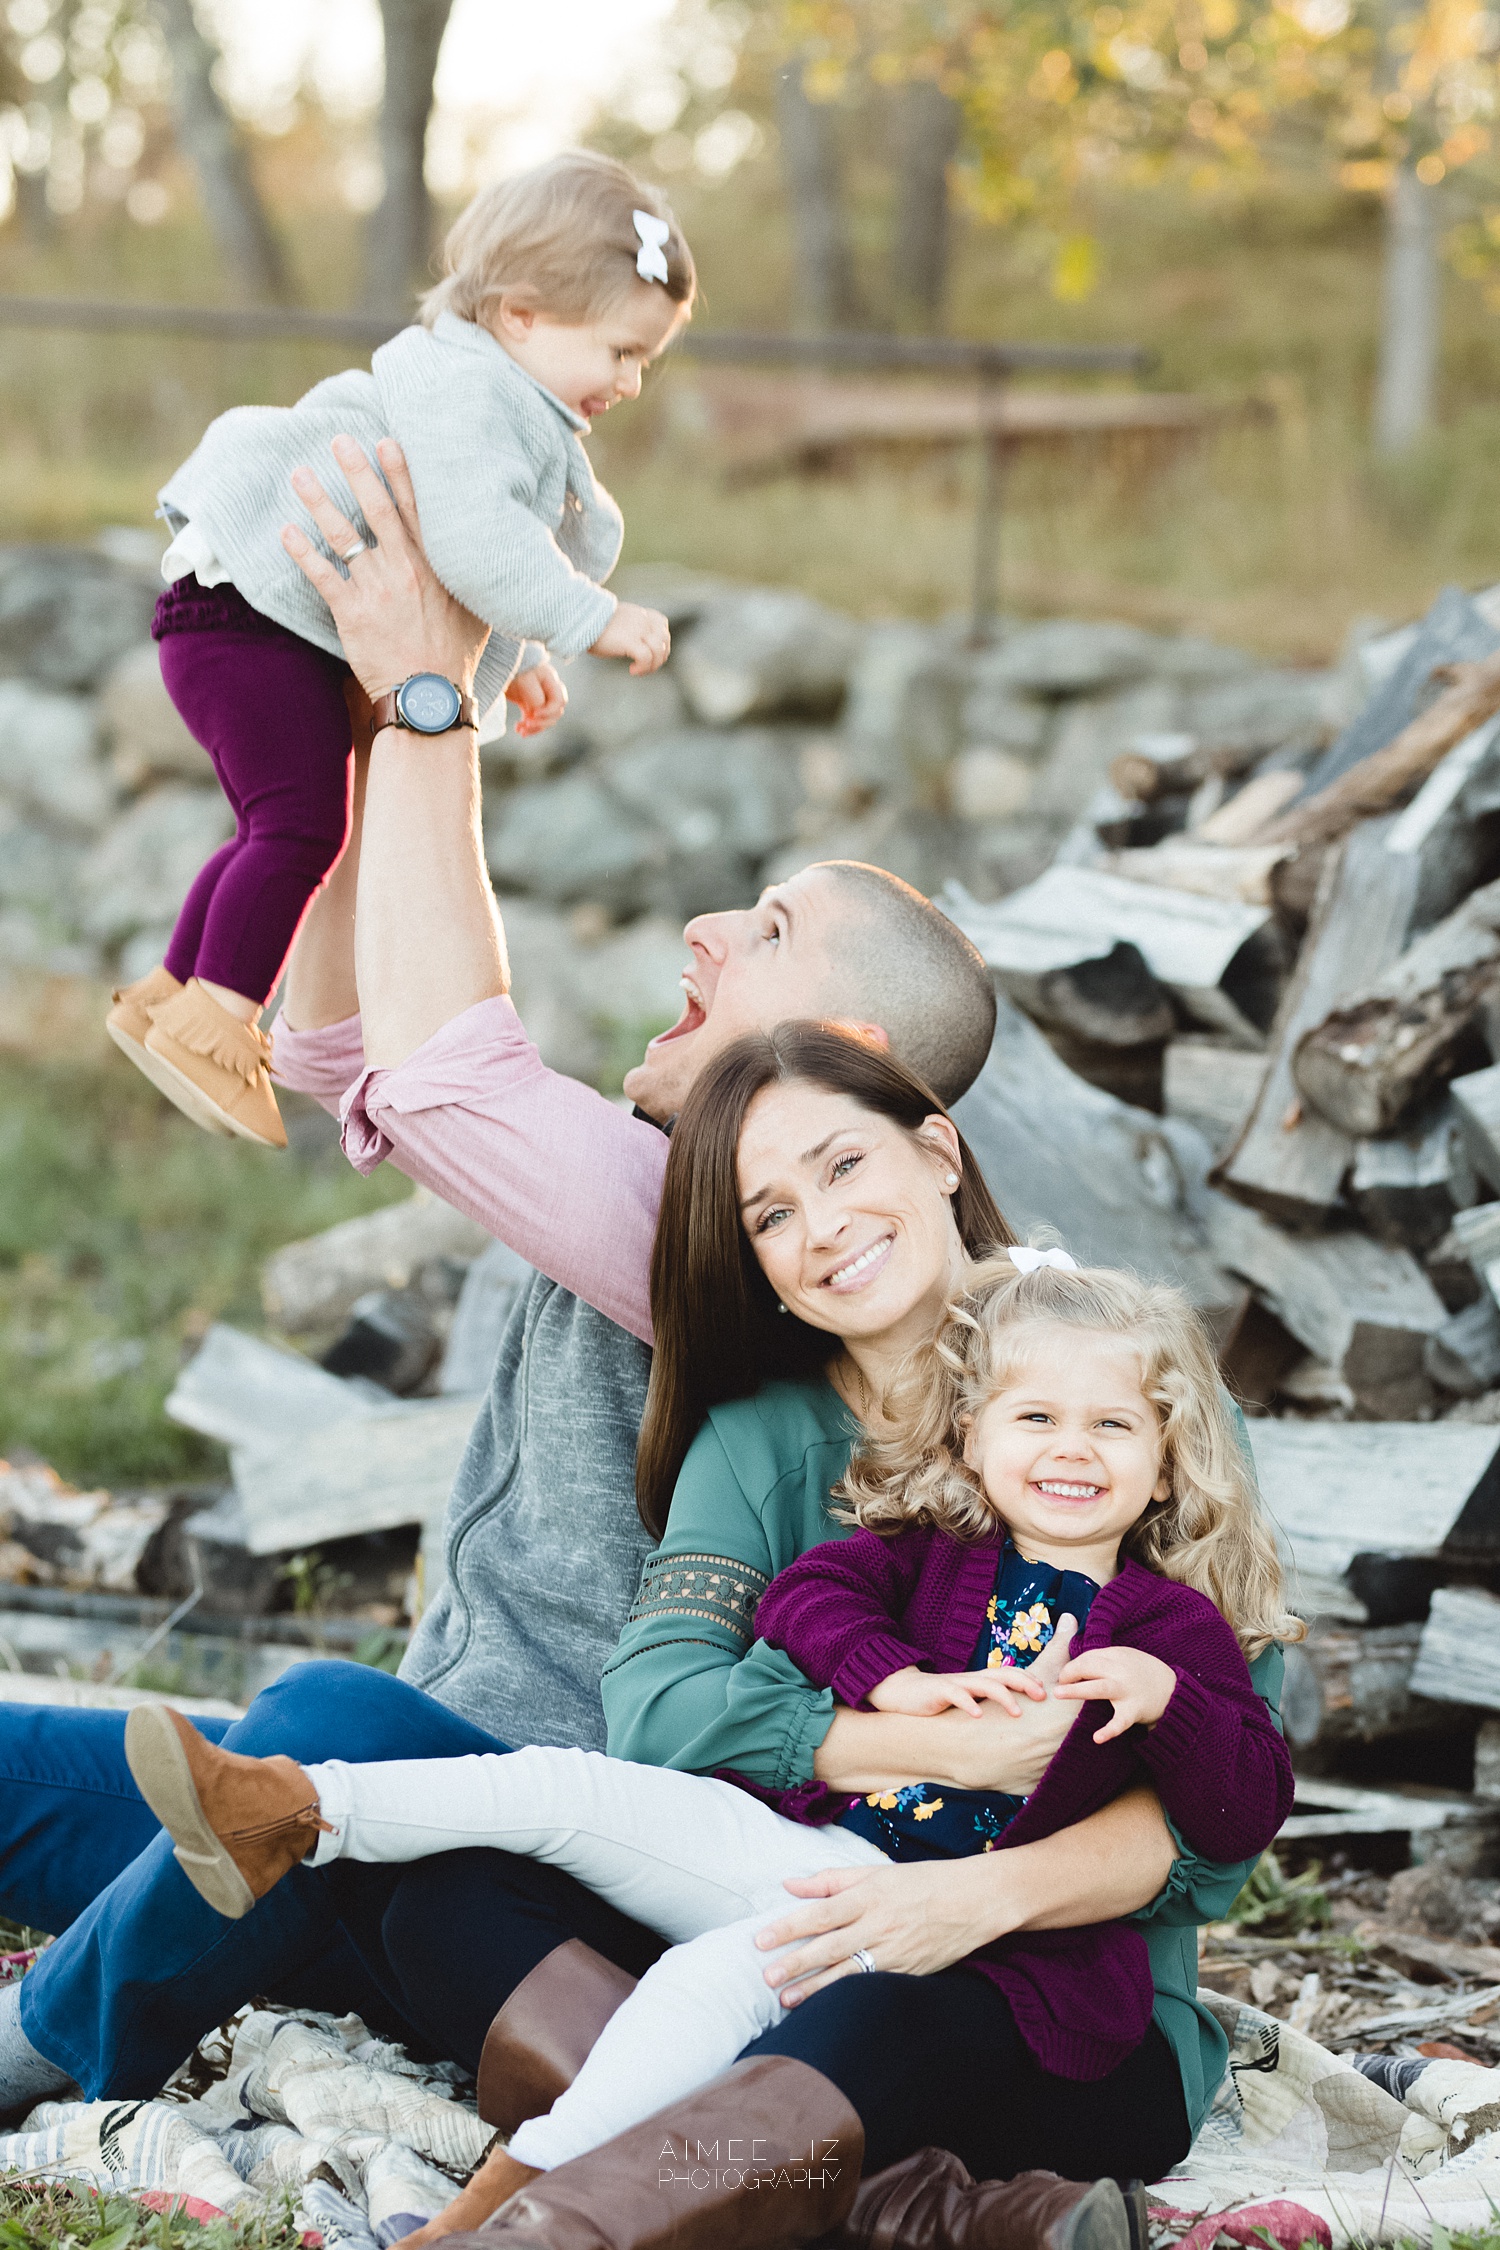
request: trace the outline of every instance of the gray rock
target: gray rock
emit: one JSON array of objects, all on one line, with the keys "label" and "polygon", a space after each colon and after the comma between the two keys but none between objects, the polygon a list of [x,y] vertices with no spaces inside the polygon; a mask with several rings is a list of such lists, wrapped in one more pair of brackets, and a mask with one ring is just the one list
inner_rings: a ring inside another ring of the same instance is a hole
[{"label": "gray rock", "polygon": [[105,944],[117,943],[144,927],[163,924],[173,918],[202,863],[234,832],[231,809],[218,793],[168,784],[138,801],[86,855],[79,870],[83,908],[81,920],[85,934]]},{"label": "gray rock", "polygon": [[492,1240],[467,1269],[448,1337],[439,1378],[439,1391],[444,1395],[474,1396],[488,1389],[501,1337],[517,1296],[534,1269],[506,1245]]},{"label": "gray rock", "polygon": [[611,589],[623,598],[658,610],[667,616],[673,633],[685,631],[699,620],[713,605],[744,591],[730,579],[669,562],[632,564],[618,571],[611,583]]},{"label": "gray rock", "polygon": [[1257,669],[1256,660],[1245,651],[1196,636],[1181,635],[1161,638],[1155,641],[1152,668],[1155,675],[1189,684],[1204,685],[1238,678]]},{"label": "gray rock", "polygon": [[1052,715],[1046,703],[1020,693],[997,668],[1005,652],[1002,648],[984,652],[973,662],[970,685],[962,710],[962,734],[966,742],[1036,762],[1044,753]]},{"label": "gray rock", "polygon": [[943,797],[942,775],[964,737],[963,712],[973,666],[954,629],[925,627],[901,621],[880,621],[869,629],[851,671],[841,733],[852,769],[866,786],[935,805]]},{"label": "gray rock", "polygon": [[596,900],[616,913],[629,913],[644,904],[649,877],[665,866],[671,848],[665,836],[646,822],[633,819],[594,775],[579,771],[554,780],[523,784],[500,800],[486,824],[486,851],[490,870],[502,887],[529,892],[559,905],[582,899]]},{"label": "gray rock", "polygon": [[0,680],[0,792],[15,804],[85,834],[96,834],[113,812],[117,794],[96,755],[96,724],[93,704],[81,697],[57,693],[18,679]]},{"label": "gray rock", "polygon": [[551,758],[568,758],[590,751],[605,751],[668,734],[683,725],[686,715],[682,694],[671,668],[634,678],[625,665],[584,655],[567,665],[562,674],[569,698],[567,713],[552,730],[528,741],[514,736],[506,743],[510,755],[519,762],[536,750]]},{"label": "gray rock", "polygon": [[607,760],[600,769],[612,795],[643,824],[656,820],[669,840],[670,858],[648,884],[649,904],[676,921],[753,896],[755,867],[771,851],[794,836],[802,793],[796,760],[801,738],[789,742],[772,729],[743,729],[730,734],[686,729],[651,747],[622,752]]},{"label": "gray rock", "polygon": [[1200,689],[1190,694],[1181,723],[1206,747],[1259,755],[1293,744],[1316,743],[1329,727],[1338,686],[1336,673],[1262,670],[1252,672],[1243,678]]},{"label": "gray rock", "polygon": [[80,847],[13,813],[0,822],[0,905],[34,908],[43,916],[46,927],[71,922],[71,906],[79,895]]},{"label": "gray rock", "polygon": [[1022,694],[1060,696],[1090,694],[1145,678],[1155,670],[1159,640],[1134,625],[1057,619],[1011,630],[994,651],[987,666],[988,677],[997,684]]},{"label": "gray rock", "polygon": [[722,727],[759,717],[830,717],[839,711],[863,634],[856,622],[793,591],[753,589],[713,602],[680,643],[672,664],[695,718]]},{"label": "gray rock", "polygon": [[172,925],[169,921],[144,926],[123,942],[119,948],[117,957],[118,981],[121,985],[129,984],[144,976],[154,967],[162,962],[172,933]]},{"label": "gray rock", "polygon": [[834,859],[850,859],[881,867],[931,897],[962,860],[965,837],[961,824],[950,816],[923,808],[885,803],[860,816],[830,823],[816,839],[802,839],[773,853],[759,871],[762,885],[782,881],[811,863]]},{"label": "gray rock", "polygon": [[159,588],[142,575],[95,552],[59,547],[14,547],[0,550],[0,673],[20,675],[60,689],[93,689],[116,658],[147,635]]},{"label": "gray rock", "polygon": [[1150,680],[1110,695],[1081,699],[1066,707],[1028,808],[1030,814],[1063,822],[1075,817],[1105,782],[1111,762],[1137,735],[1170,731],[1180,723],[1182,692],[1170,681]]},{"label": "gray rock", "polygon": [[112,768],[122,787],[135,790],[160,777],[177,777],[210,785],[214,775],[206,753],[188,731],[169,696],[161,676],[157,645],[148,639],[127,650],[109,670],[100,690],[100,717],[110,749]]},{"label": "gray rock", "polygon": [[586,1079],[596,1079],[610,1063],[622,1071],[638,1059],[648,1038],[678,1019],[682,1001],[679,979],[688,959],[678,926],[652,915],[586,942],[568,917],[531,899],[501,899],[512,979],[512,996],[527,1030],[549,1066]]}]

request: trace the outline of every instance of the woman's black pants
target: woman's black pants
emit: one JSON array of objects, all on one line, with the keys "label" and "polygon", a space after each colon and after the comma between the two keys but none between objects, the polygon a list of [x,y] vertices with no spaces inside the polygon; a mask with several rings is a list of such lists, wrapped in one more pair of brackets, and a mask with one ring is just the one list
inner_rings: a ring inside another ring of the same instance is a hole
[{"label": "woman's black pants", "polygon": [[[1185,2155],[1191,2139],[1177,2062],[1158,2028],[1110,2076],[1085,2084],[1044,2073],[1020,2037],[1006,2000],[987,1978],[956,1968],[928,1978],[877,1973],[840,1979],[798,2006],[746,2050],[747,2055],[785,2055],[809,2064],[839,2087],[864,2123],[867,2175],[929,2144],[948,2148],[981,2180],[1042,2168],[1072,2179],[1160,2177]],[[343,1865],[326,1871],[340,1888],[340,1920],[395,2011],[430,2050],[476,2072],[488,2024],[517,1984],[557,1945],[577,1937],[637,1976],[660,1954],[663,1942],[554,1868],[487,1849],[474,1848],[398,1868]]]}]

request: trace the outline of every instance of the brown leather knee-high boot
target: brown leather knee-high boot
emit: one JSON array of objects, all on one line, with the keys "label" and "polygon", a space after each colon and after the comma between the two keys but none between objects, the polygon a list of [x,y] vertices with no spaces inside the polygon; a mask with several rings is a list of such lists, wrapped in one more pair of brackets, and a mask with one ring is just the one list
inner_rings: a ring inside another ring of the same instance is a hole
[{"label": "brown leather knee-high boot", "polygon": [[540,2175],[507,2202],[480,2231],[447,2237],[444,2250],[794,2250],[838,2228],[853,2202],[863,2156],[863,2129],[857,2115],[833,2083],[800,2061],[773,2056],[737,2063],[725,2074],[588,2154]]},{"label": "brown leather knee-high boot", "polygon": [[1115,2181],[1071,2182],[1043,2170],[1022,2173],[1009,2180],[976,2183],[955,2154],[929,2147],[863,2181],[846,2218],[825,2250],[1133,2250],[1127,2203]]},{"label": "brown leather knee-high boot", "polygon": [[524,1978],[497,2013],[487,2033],[479,2067],[477,2103],[480,2117],[509,2138],[524,2122],[547,2113],[576,2076],[605,2025],[634,1988],[637,1981],[581,1940],[571,1939],[556,1947]]}]

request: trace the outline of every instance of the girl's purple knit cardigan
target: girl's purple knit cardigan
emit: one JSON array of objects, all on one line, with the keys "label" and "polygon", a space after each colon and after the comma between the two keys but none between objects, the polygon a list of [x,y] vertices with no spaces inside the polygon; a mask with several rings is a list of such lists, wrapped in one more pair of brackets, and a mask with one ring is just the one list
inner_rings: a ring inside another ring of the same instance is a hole
[{"label": "girl's purple knit cardigan", "polygon": [[[1246,1660],[1226,1620],[1204,1595],[1127,1561],[1096,1599],[1070,1654],[1122,1642],[1170,1663],[1178,1681],[1160,1721],[1099,1746],[1091,1738],[1112,1707],[1086,1701],[1037,1787],[993,1848],[1005,1850],[1071,1827],[1146,1778],[1188,1845],[1209,1859],[1227,1863],[1255,1856],[1271,1842],[1290,1810],[1294,1785],[1286,1746],[1250,1681]],[[950,1672],[968,1669],[995,1580],[1004,1534],[966,1543],[921,1524],[884,1538],[863,1530],[811,1549],[778,1574],[759,1602],[756,1630],[813,1681],[856,1708],[881,1681],[906,1666]],[[1113,1921],[1067,1930],[1019,1933],[988,1945],[968,1962],[1003,1990],[1023,2037],[1046,2071],[1075,2081],[1103,2078],[1139,2045],[1149,2027],[1154,1996],[1145,1941],[1134,1925]],[[834,1820],[856,1799],[827,1793],[820,1784],[781,1796],[777,1809],[802,1820]]]}]

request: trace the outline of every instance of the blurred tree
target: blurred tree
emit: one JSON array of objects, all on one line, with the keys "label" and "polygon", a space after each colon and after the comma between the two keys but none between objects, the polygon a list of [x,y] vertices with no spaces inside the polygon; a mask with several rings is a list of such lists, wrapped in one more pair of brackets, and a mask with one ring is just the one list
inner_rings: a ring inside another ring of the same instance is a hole
[{"label": "blurred tree", "polygon": [[434,102],[434,82],[440,48],[453,0],[380,0],[385,50],[384,90],[377,133],[385,189],[367,224],[364,295],[369,307],[401,314],[409,308],[414,287],[429,278],[434,215],[424,173],[426,133]]},{"label": "blurred tree", "polygon": [[808,59],[795,54],[776,72],[775,111],[780,140],[781,162],[795,252],[799,311],[802,324],[816,332],[856,328],[864,323],[844,200],[836,111],[831,101],[815,99],[808,85]]},{"label": "blurred tree", "polygon": [[200,29],[192,0],[155,0],[171,64],[173,109],[179,145],[195,171],[207,220],[238,290],[251,298],[289,301],[294,293],[283,253],[256,188],[244,139],[212,82],[217,53]]},{"label": "blurred tree", "polygon": [[906,83],[898,95],[896,212],[891,253],[891,282],[894,301],[928,327],[941,325],[947,290],[950,246],[950,167],[958,151],[963,128],[961,105],[931,79],[923,78]]}]

